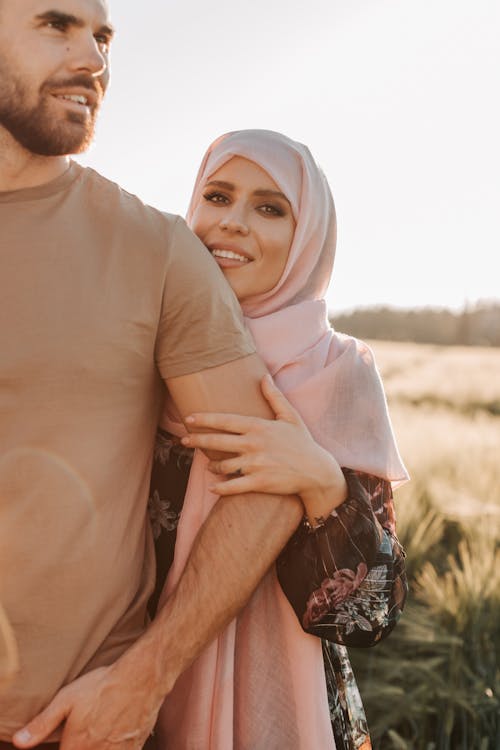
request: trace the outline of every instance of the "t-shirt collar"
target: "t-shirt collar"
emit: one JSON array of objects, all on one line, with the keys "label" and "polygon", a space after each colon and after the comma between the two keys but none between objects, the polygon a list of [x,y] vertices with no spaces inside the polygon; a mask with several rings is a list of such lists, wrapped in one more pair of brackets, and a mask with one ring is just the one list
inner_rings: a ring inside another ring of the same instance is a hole
[{"label": "t-shirt collar", "polygon": [[83,167],[74,161],[70,161],[69,167],[65,172],[54,179],[46,183],[32,187],[9,191],[0,191],[0,203],[19,202],[37,200],[48,197],[65,189],[78,178],[83,171]]}]

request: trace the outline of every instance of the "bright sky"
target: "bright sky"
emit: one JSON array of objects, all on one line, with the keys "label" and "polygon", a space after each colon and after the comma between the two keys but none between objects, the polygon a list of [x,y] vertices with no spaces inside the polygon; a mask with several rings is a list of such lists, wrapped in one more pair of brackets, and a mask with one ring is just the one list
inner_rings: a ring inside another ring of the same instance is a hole
[{"label": "bright sky", "polygon": [[328,301],[333,311],[376,304],[410,307],[427,305],[456,307],[483,298],[500,299],[500,3],[496,0],[219,0],[215,3],[196,0],[109,0],[112,20],[118,31],[112,54],[112,82],[100,119],[96,142],[81,160],[160,209],[184,215],[199,162],[210,141],[225,131],[254,126],[281,131],[307,144],[325,171],[335,196],[339,228],[337,259]]}]

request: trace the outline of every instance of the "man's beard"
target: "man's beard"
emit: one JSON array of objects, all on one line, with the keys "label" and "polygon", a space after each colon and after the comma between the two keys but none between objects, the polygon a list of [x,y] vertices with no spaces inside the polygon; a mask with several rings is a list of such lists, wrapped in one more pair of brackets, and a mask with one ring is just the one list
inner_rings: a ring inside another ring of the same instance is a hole
[{"label": "man's beard", "polygon": [[[27,106],[27,90],[20,80],[5,76],[6,72],[0,64],[0,123],[22,147],[31,153],[44,156],[57,156],[80,153],[89,146],[94,135],[96,116],[103,93],[102,85],[90,76],[81,74],[64,81],[45,82],[40,89],[38,103],[31,107]],[[51,94],[77,87],[90,89],[98,99],[98,104],[94,106],[89,117],[76,111],[67,111],[64,117],[57,117],[51,112],[50,101]]]}]

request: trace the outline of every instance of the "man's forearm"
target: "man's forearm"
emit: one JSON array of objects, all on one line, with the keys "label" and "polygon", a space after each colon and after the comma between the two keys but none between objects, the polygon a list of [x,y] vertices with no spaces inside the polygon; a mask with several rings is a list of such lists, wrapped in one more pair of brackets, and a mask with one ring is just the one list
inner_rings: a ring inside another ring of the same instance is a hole
[{"label": "man's forearm", "polygon": [[136,668],[149,676],[151,689],[161,695],[168,694],[179,676],[194,660],[206,644],[212,640],[245,604],[298,525],[303,515],[302,504],[298,498],[259,494],[251,494],[221,498],[200,530],[179,583],[145,634],[122,658],[128,665],[132,675]]}]

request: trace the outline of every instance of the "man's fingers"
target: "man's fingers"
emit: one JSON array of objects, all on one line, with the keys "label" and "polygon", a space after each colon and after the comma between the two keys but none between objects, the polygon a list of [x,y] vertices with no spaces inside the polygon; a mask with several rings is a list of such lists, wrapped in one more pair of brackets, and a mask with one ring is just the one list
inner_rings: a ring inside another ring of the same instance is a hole
[{"label": "man's fingers", "polygon": [[67,717],[70,711],[69,701],[62,694],[58,694],[49,705],[28,724],[14,735],[13,742],[16,747],[23,748],[31,748],[43,742],[52,734]]},{"label": "man's fingers", "polygon": [[261,391],[274,412],[276,418],[285,421],[293,423],[302,423],[302,419],[298,413],[282,393],[276,386],[270,375],[266,374],[262,379],[261,384]]}]

